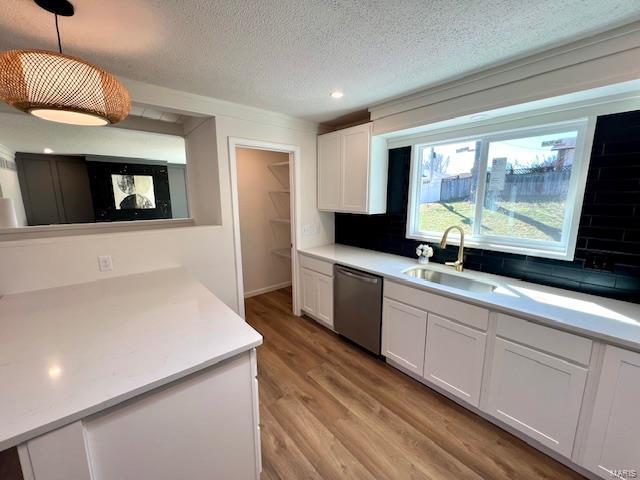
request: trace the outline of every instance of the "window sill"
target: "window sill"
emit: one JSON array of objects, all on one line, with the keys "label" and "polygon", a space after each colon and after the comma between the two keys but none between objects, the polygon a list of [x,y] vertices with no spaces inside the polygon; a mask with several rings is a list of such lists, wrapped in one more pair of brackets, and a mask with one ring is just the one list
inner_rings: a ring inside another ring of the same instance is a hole
[{"label": "window sill", "polygon": [[79,224],[67,224],[32,226],[0,229],[0,242],[55,237],[85,235],[106,233],[127,232],[195,226],[195,222],[193,218],[178,219],[143,220],[127,221],[87,223]]},{"label": "window sill", "polygon": [[[574,257],[573,249],[558,248],[556,249],[541,249],[534,246],[510,245],[499,244],[492,241],[471,239],[465,236],[464,246],[481,250],[495,251],[520,255],[545,258],[566,261],[573,261]],[[441,240],[441,236],[425,234],[426,235],[412,234],[407,234],[405,238],[421,241],[439,244]],[[448,238],[447,244],[452,245],[459,245],[459,238]],[[572,250],[570,254],[568,250]]]}]

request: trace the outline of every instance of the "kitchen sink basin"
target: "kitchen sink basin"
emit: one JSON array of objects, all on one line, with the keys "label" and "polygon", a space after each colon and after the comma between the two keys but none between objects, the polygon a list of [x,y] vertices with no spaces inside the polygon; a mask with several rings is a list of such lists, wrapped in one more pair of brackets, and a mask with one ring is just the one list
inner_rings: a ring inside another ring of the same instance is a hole
[{"label": "kitchen sink basin", "polygon": [[422,267],[413,267],[403,272],[404,274],[427,281],[463,290],[480,293],[489,293],[495,290],[497,287],[491,284],[474,280],[457,275],[453,275],[437,271]]}]

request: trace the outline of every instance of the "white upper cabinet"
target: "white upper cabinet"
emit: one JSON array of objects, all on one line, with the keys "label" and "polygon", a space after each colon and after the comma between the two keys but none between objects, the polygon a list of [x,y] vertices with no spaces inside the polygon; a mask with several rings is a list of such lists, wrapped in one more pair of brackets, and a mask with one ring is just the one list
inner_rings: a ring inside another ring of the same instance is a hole
[{"label": "white upper cabinet", "polygon": [[630,472],[640,476],[640,354],[609,346],[606,350],[591,423],[588,433],[583,466],[605,478],[632,478]]},{"label": "white upper cabinet", "polygon": [[339,132],[332,132],[318,137],[318,204],[320,209],[335,211],[340,209],[341,187],[341,137]]},{"label": "white upper cabinet", "polygon": [[368,214],[386,213],[386,204],[388,155],[385,140],[372,137],[372,123],[369,123],[318,136],[318,209],[327,211]]}]

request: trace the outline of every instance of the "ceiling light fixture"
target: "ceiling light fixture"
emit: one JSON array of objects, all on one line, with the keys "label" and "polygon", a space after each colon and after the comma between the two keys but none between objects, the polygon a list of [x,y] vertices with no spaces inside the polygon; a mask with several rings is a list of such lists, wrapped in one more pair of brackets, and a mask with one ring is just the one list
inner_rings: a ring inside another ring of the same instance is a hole
[{"label": "ceiling light fixture", "polygon": [[74,16],[74,7],[68,0],[34,0],[40,7],[54,14],[59,53],[43,50],[12,50],[0,53],[0,99],[20,110],[46,120],[77,125],[104,125],[116,123],[124,119],[128,115],[131,104],[129,93],[116,77],[100,68],[75,57],[63,54],[62,50],[58,25],[58,16]]},{"label": "ceiling light fixture", "polygon": [[48,148],[48,147],[43,149],[43,153],[47,154],[51,154],[55,152],[50,148]]},{"label": "ceiling light fixture", "polygon": [[343,97],[344,95],[345,94],[341,91],[338,90],[330,92],[330,96],[334,99],[339,99]]}]

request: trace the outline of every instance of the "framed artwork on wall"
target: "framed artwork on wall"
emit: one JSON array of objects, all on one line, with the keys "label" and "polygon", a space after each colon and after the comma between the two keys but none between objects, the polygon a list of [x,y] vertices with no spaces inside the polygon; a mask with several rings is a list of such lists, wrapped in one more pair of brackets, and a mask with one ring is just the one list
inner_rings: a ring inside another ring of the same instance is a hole
[{"label": "framed artwork on wall", "polygon": [[117,221],[161,219],[168,219],[172,218],[168,173],[166,165],[127,163],[96,162],[87,161],[96,221]]}]

